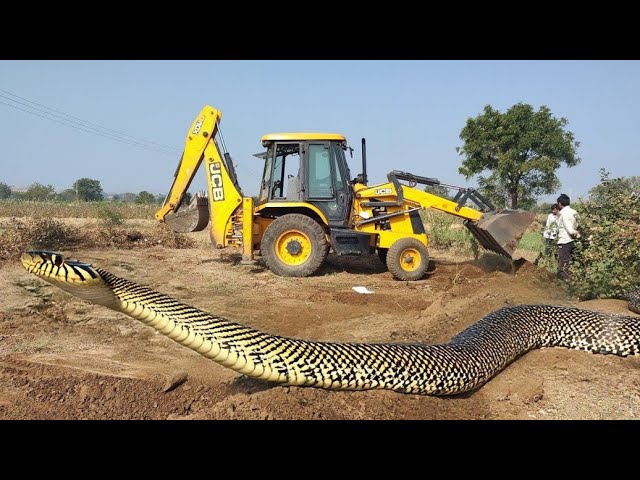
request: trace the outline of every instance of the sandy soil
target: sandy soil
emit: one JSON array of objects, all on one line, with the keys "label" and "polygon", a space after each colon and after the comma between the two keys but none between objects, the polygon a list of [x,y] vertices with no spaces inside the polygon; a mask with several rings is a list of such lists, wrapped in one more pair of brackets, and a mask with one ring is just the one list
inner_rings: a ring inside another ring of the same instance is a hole
[{"label": "sandy soil", "polygon": [[[399,394],[387,391],[339,392],[308,388],[276,386],[250,379],[218,365],[124,315],[76,299],[25,272],[17,261],[0,265],[0,419],[640,419],[640,358],[621,358],[553,348],[533,351],[523,356],[475,392],[461,396],[441,398]],[[443,342],[488,313],[508,304],[545,303],[569,305],[631,315],[624,301],[603,300],[578,303],[567,297],[561,286],[527,262],[515,272],[501,257],[487,254],[478,261],[433,250],[429,275],[417,283],[395,282],[376,257],[330,257],[318,276],[303,279],[281,278],[258,266],[241,266],[229,251],[216,251],[201,241],[197,248],[178,250],[156,247],[144,250],[83,250],[63,252],[154,288],[202,309],[273,333],[309,339],[341,341]],[[351,288],[361,284],[376,293],[362,296]]]}]

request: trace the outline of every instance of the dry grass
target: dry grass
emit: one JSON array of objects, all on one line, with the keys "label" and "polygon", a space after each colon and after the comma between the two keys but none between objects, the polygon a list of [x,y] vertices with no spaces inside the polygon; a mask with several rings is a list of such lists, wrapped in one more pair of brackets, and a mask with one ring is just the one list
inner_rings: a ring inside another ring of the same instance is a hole
[{"label": "dry grass", "polygon": [[122,249],[139,248],[143,248],[151,246],[162,246],[170,248],[190,248],[194,245],[194,241],[186,235],[173,232],[167,225],[158,223],[150,230],[144,230],[122,227],[107,227],[87,228],[82,238],[81,243],[81,247],[98,248],[102,246],[115,247]]},{"label": "dry grass", "polygon": [[18,257],[22,251],[34,249],[53,250],[72,247],[78,244],[80,238],[75,231],[59,221],[51,218],[43,218],[20,220],[13,218],[7,224],[2,226],[0,233],[0,261]]},{"label": "dry grass", "polygon": [[165,224],[156,223],[153,228],[141,230],[124,226],[113,227],[109,226],[88,224],[78,228],[71,227],[59,220],[51,218],[35,218],[22,220],[13,218],[0,227],[0,261],[17,260],[22,252],[29,250],[65,250],[77,248],[117,248],[121,249],[144,248],[152,246],[161,246],[169,248],[190,248],[195,245],[195,241],[184,234],[175,233]]},{"label": "dry grass", "polygon": [[28,217],[53,218],[100,218],[106,210],[124,219],[153,219],[159,205],[147,205],[131,203],[103,202],[81,202],[77,203],[0,200],[0,217],[17,217],[24,218]]}]

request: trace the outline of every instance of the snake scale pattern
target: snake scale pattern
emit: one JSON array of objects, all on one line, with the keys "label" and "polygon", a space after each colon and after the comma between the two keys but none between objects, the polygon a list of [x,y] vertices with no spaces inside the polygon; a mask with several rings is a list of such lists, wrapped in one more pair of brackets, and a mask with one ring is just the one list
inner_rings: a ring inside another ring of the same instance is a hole
[{"label": "snake scale pattern", "polygon": [[[640,318],[601,313],[575,308],[547,305],[525,305],[505,307],[487,315],[444,344],[358,343],[316,342],[273,335],[202,311],[149,288],[116,276],[105,270],[74,260],[68,260],[56,252],[34,251],[22,255],[22,262],[26,270],[74,295],[90,302],[106,306],[141,321],[181,344],[224,366],[251,377],[284,384],[346,390],[359,390],[381,388],[409,394],[448,395],[463,393],[480,387],[516,358],[533,349],[544,347],[562,347],[603,354],[626,356],[640,354]],[[629,298],[631,309],[640,314],[640,292],[634,292]]]}]

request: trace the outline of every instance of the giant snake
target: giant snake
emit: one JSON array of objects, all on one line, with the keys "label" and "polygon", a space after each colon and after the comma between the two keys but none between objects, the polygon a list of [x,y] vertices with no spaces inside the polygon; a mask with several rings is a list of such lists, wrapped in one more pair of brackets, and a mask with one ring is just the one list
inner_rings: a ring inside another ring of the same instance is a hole
[{"label": "giant snake", "polygon": [[[520,355],[540,347],[562,347],[599,353],[626,356],[640,354],[640,320],[634,317],[602,313],[576,308],[548,305],[521,305],[502,308],[487,315],[454,337],[450,342],[441,344],[411,343],[342,343],[309,341],[274,335],[207,313],[146,287],[116,276],[107,271],[76,260],[66,259],[56,252],[32,251],[22,255],[22,262],[26,270],[72,294],[90,302],[106,306],[143,322],[177,342],[224,366],[251,377],[284,384],[346,390],[360,390],[380,388],[406,393],[430,395],[452,395],[472,390],[482,385]],[[634,291],[629,297],[629,308],[640,314],[640,291]]]}]

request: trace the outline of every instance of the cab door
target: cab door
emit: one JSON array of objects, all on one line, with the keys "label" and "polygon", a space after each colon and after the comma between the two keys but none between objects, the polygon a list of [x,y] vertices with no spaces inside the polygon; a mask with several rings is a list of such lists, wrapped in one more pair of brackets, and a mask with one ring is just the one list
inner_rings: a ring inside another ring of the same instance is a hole
[{"label": "cab door", "polygon": [[349,181],[349,173],[344,160],[344,154],[341,146],[335,142],[314,141],[307,143],[305,150],[305,200],[315,206],[322,211],[329,221],[329,226],[340,227],[346,227],[348,223],[352,198],[352,190]]}]

